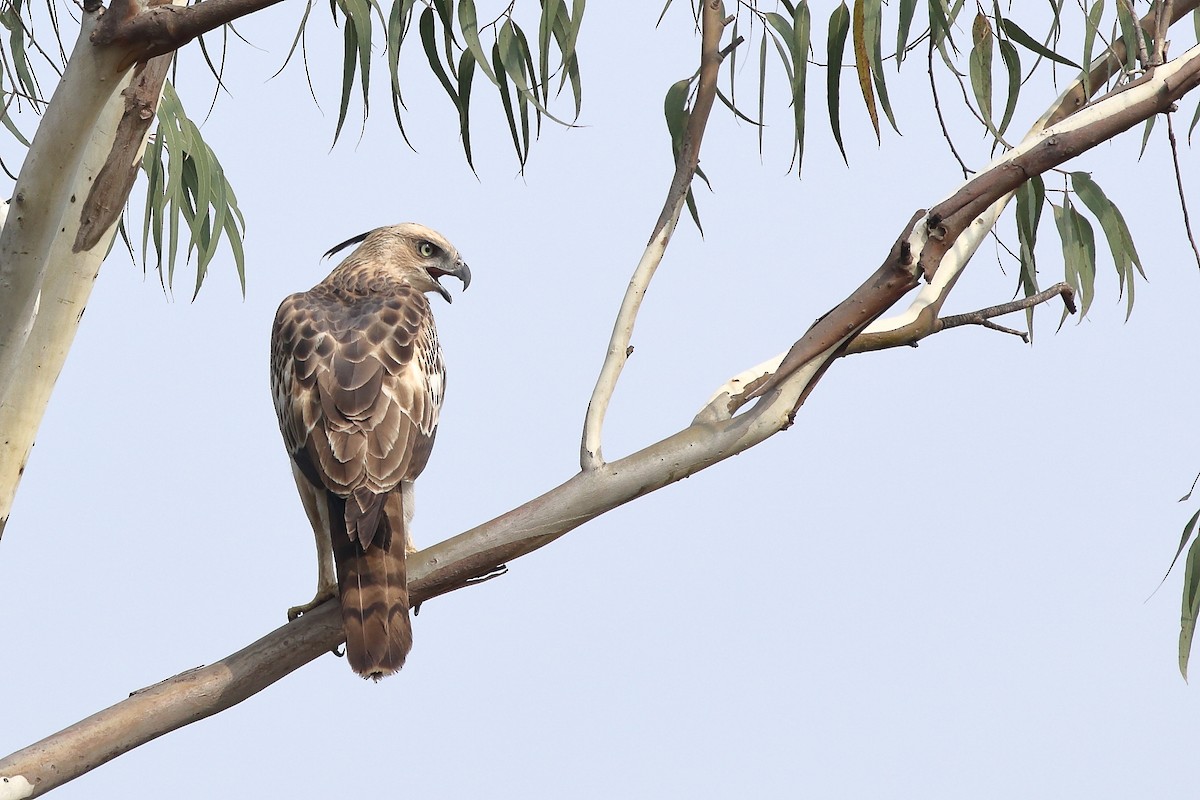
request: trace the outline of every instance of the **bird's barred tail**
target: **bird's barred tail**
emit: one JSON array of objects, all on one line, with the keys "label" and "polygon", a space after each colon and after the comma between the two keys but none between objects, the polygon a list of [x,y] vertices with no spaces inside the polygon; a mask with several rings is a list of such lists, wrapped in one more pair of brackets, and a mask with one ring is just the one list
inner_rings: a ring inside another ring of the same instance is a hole
[{"label": "bird's barred tail", "polygon": [[[332,537],[338,579],[343,625],[346,636],[346,656],[352,669],[360,676],[377,680],[397,672],[403,665],[412,644],[412,633],[406,575],[405,535],[398,489],[387,500],[383,515],[377,516],[379,529],[374,536],[366,535],[366,546],[344,533]],[[347,530],[353,531],[355,510],[346,509]]]}]

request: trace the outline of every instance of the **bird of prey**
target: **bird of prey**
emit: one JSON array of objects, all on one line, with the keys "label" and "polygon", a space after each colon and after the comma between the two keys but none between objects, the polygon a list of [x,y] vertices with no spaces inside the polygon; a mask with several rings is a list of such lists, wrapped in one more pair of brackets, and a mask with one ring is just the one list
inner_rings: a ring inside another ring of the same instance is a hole
[{"label": "bird of prey", "polygon": [[437,292],[450,303],[451,295],[437,280],[449,274],[469,286],[471,273],[454,246],[436,232],[413,222],[375,229],[332,248],[326,257],[356,243],[358,247],[313,289],[288,296],[279,307],[271,334],[271,382],[275,407],[301,499],[317,538],[319,587],[311,603],[289,609],[290,620],[339,594],[348,660],[356,674],[377,680],[401,668],[412,643],[405,558],[413,549],[409,533],[413,510],[413,483],[427,463],[436,434],[445,381],[444,363],[426,292]]}]

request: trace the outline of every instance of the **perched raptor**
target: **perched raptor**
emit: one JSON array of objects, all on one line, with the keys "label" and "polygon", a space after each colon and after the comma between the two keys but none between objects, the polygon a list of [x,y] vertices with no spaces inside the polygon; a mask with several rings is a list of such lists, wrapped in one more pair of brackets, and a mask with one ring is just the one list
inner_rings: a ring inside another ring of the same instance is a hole
[{"label": "perched raptor", "polygon": [[316,535],[318,555],[318,590],[311,602],[288,611],[291,619],[340,593],[347,659],[359,676],[377,679],[400,670],[412,643],[405,559],[412,548],[408,532],[413,512],[413,483],[427,463],[436,433],[446,374],[427,292],[437,292],[449,302],[452,296],[437,280],[450,274],[469,286],[470,271],[454,247],[440,234],[413,222],[373,230],[332,248],[326,256],[357,243],[358,247],[320,283],[308,291],[288,296],[278,309],[271,336],[271,381],[275,406],[299,493]]}]

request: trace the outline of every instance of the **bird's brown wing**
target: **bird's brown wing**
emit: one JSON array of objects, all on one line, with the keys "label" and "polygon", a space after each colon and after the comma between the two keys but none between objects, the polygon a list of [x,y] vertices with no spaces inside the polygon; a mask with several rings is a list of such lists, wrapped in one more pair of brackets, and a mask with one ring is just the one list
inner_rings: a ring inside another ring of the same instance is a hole
[{"label": "bird's brown wing", "polygon": [[309,292],[289,296],[280,307],[272,334],[272,383],[279,423],[289,450],[300,471],[314,486],[324,490],[347,639],[347,656],[356,673],[378,678],[399,669],[411,644],[404,556],[406,536],[401,481],[413,481],[425,466],[435,436],[445,376],[428,302],[420,292],[403,287],[394,293],[356,298],[323,283]]}]

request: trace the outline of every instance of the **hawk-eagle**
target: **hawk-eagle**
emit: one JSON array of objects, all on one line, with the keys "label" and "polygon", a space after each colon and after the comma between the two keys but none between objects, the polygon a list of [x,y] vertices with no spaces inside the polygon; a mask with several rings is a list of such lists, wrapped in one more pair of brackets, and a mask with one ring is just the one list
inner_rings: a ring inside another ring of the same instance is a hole
[{"label": "hawk-eagle", "polygon": [[405,564],[406,551],[413,551],[409,531],[413,510],[413,483],[427,463],[436,433],[445,382],[445,369],[427,292],[437,292],[449,302],[452,296],[437,280],[450,274],[469,286],[471,273],[456,249],[443,236],[419,224],[407,223],[373,230],[332,248],[326,256],[356,243],[358,247],[313,289],[286,297],[278,309],[271,335],[271,382],[275,406],[299,493],[316,535],[318,554],[318,591],[311,602],[288,610],[291,619],[340,593],[347,658],[354,672],[377,680],[400,669],[412,643]]}]

